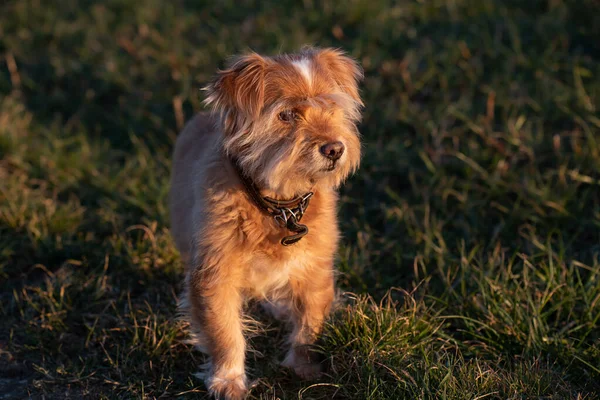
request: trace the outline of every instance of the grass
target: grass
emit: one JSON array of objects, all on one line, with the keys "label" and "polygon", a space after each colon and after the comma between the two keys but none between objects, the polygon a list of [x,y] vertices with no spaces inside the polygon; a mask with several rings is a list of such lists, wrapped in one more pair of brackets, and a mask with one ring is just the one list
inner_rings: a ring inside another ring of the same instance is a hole
[{"label": "grass", "polygon": [[266,1],[218,2],[160,1],[8,0],[0,5],[0,398],[196,398],[206,391],[194,374],[203,358],[186,343],[185,327],[175,317],[183,267],[169,235],[166,202],[172,145],[182,123],[202,107],[199,89],[228,56],[250,48],[265,53],[294,50],[305,43],[342,47],[361,62],[367,75],[362,90],[366,105],[363,124],[364,156],[361,170],[341,190],[340,220],[344,237],[337,263],[342,301],[320,340],[328,374],[316,382],[300,382],[275,363],[282,358],[283,329],[267,320],[267,334],[252,338],[248,364],[254,382],[251,399],[591,399],[600,398],[600,7],[594,0],[469,1]]}]

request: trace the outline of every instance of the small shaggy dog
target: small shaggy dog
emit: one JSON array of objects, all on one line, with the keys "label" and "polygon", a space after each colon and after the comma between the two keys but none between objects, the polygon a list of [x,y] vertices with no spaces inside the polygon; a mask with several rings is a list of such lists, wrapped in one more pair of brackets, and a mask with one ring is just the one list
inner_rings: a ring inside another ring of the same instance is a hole
[{"label": "small shaggy dog", "polygon": [[334,261],[339,235],[336,218],[337,188],[347,176],[358,168],[360,159],[360,140],[356,126],[362,105],[357,86],[363,72],[355,61],[334,49],[305,48],[297,54],[264,57],[254,53],[238,57],[208,85],[206,103],[213,108],[213,114],[198,114],[186,127],[176,141],[170,196],[172,233],[186,266],[185,292],[181,307],[190,322],[194,343],[211,357],[206,382],[209,391],[218,398],[243,399],[247,391],[242,309],[248,299],[259,299],[279,317],[290,321],[294,328],[289,340],[291,346],[283,363],[302,378],[316,377],[321,371],[310,350],[331,307],[334,296]]}]

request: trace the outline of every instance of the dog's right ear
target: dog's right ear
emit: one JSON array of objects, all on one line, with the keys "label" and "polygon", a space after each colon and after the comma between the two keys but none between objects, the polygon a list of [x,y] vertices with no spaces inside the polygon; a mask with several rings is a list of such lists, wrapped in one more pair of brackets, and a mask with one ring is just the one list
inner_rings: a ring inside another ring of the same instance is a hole
[{"label": "dog's right ear", "polygon": [[236,57],[228,68],[218,72],[216,77],[208,86],[203,89],[208,93],[204,103],[210,106],[216,111],[236,111],[252,118],[256,117],[261,111],[264,104],[264,98],[265,86],[264,77],[267,64],[267,60],[255,53]]}]

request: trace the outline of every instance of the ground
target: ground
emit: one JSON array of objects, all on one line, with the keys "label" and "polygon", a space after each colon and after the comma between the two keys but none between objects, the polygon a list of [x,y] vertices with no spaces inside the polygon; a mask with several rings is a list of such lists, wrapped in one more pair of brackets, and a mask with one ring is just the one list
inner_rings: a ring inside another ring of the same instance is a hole
[{"label": "ground", "polygon": [[319,343],[327,374],[314,382],[301,382],[279,365],[286,328],[264,318],[264,334],[252,338],[247,367],[254,382],[250,399],[589,399],[600,398],[600,5],[594,0],[483,0],[219,1],[165,1],[7,0],[0,5],[0,399],[35,398],[195,398],[206,393],[202,381],[194,376],[203,357],[185,342],[186,330],[175,314],[183,267],[169,234],[166,196],[173,142],[184,121],[203,108],[201,87],[229,55],[250,49],[267,54],[292,51],[304,44],[341,47],[362,64],[367,75],[361,87],[366,106],[361,127],[365,149],[361,169],[341,190],[340,220],[343,239],[338,258],[340,302]]}]

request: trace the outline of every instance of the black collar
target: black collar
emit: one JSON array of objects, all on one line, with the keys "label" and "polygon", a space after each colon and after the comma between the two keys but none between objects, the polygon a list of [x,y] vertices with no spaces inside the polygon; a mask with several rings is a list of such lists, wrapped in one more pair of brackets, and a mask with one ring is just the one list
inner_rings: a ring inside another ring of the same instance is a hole
[{"label": "black collar", "polygon": [[297,242],[308,233],[308,226],[299,223],[309,204],[310,200],[314,193],[308,192],[301,196],[288,200],[279,200],[266,196],[262,196],[256,185],[242,170],[236,159],[230,159],[232,164],[244,186],[248,194],[260,210],[273,217],[280,227],[286,227],[289,231],[294,232],[294,235],[286,236],[281,239],[281,244],[287,246]]}]

